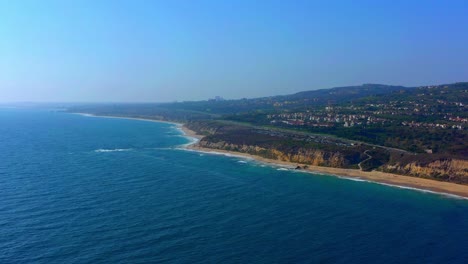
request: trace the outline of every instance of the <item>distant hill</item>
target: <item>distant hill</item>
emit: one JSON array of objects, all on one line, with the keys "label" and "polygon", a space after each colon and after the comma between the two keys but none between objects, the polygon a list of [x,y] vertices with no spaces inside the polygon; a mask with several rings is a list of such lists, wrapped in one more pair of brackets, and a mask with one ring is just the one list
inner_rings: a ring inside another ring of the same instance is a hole
[{"label": "distant hill", "polygon": [[358,86],[352,86],[338,87],[327,89],[323,89],[299,92],[291,95],[279,96],[275,98],[286,100],[290,100],[292,101],[301,100],[308,101],[312,104],[321,104],[333,102],[334,103],[341,103],[346,102],[364,97],[373,96],[383,95],[392,93],[396,91],[401,91],[412,90],[413,88],[401,86],[394,86],[379,84],[365,84]]},{"label": "distant hill", "polygon": [[468,102],[468,82],[459,82],[457,83],[440,85],[424,86],[417,87],[409,89],[400,89],[394,90],[390,93],[386,93],[376,94],[372,96],[363,97],[361,101],[366,100],[370,102],[377,103],[386,103],[389,101],[398,101],[402,102],[417,101],[421,102],[421,100],[425,101],[429,101],[434,104],[441,104],[442,101],[449,102]]},{"label": "distant hill", "polygon": [[[231,100],[216,101],[212,100],[169,103],[132,103],[84,105],[72,107],[68,110],[75,112],[83,111],[104,114],[117,113],[120,115],[143,115],[148,116],[153,115],[159,118],[163,117],[167,119],[182,121],[186,120],[215,119],[225,115],[265,112],[292,111],[313,107],[352,103],[371,98],[374,100],[388,100],[394,97],[399,99],[409,96],[416,96],[417,92],[428,88],[419,88],[378,84],[365,84],[358,86],[351,86],[305,91],[287,95],[279,95],[267,97]],[[446,85],[451,92],[454,86],[464,89],[466,83],[459,83],[457,84]],[[432,86],[435,87],[445,87],[443,86]]]}]

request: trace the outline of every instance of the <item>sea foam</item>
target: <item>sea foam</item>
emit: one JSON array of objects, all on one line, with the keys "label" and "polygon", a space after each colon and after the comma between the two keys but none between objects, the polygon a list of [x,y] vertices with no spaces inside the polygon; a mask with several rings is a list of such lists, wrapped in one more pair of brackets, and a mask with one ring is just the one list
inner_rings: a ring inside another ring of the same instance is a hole
[{"label": "sea foam", "polygon": [[97,153],[106,152],[119,152],[130,151],[133,149],[96,149],[98,150],[94,150],[94,152],[99,152]]}]

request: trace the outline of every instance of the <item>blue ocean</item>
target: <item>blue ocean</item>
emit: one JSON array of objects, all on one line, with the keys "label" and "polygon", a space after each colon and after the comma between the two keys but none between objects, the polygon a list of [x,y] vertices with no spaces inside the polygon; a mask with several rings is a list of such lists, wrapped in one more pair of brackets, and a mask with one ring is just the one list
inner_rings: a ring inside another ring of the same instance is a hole
[{"label": "blue ocean", "polygon": [[468,200],[417,191],[317,174],[310,174],[282,169],[245,159],[184,150],[181,146],[190,142],[173,124],[124,119],[91,117],[53,111],[16,109],[0,109],[0,263],[426,263],[468,263]]}]

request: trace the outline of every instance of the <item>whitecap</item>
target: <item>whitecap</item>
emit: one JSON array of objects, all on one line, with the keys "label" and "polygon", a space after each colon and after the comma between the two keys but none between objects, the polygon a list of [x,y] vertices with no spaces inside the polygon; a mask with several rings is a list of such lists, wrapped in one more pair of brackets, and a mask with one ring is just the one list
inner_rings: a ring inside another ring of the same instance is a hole
[{"label": "whitecap", "polygon": [[388,186],[391,187],[395,187],[397,188],[410,190],[417,191],[425,193],[428,193],[440,195],[451,198],[459,199],[468,200],[468,198],[454,194],[429,190],[412,187],[406,186],[397,185],[379,182],[374,182],[368,181],[372,183]]},{"label": "whitecap", "polygon": [[370,181],[359,178],[347,177],[342,176],[338,176],[338,178],[349,180],[353,181],[362,182],[370,182]]},{"label": "whitecap", "polygon": [[338,176],[338,178],[355,181],[360,182],[367,182],[372,184],[376,184],[397,188],[404,189],[421,192],[426,193],[434,194],[457,199],[468,199],[468,198],[454,194],[447,193],[418,188],[393,184],[386,183],[374,181],[367,180],[359,178],[350,177]]},{"label": "whitecap", "polygon": [[129,151],[133,149],[96,149],[98,150],[94,150],[94,152],[102,153],[103,152],[120,152]]},{"label": "whitecap", "polygon": [[187,147],[191,145],[193,145],[197,143],[198,143],[199,139],[197,138],[184,135],[178,135],[179,137],[183,137],[189,140],[189,142],[184,144],[180,145],[180,147]]}]

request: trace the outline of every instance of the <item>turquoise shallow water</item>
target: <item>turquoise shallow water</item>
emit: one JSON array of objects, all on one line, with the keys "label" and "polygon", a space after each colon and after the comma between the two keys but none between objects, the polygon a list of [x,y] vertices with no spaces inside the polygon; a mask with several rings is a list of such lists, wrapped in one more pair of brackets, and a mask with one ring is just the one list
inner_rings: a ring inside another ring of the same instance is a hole
[{"label": "turquoise shallow water", "polygon": [[370,183],[282,170],[239,158],[205,154],[181,150],[177,146],[188,142],[173,125],[132,120],[88,117],[64,113],[41,111],[0,109],[0,263],[257,263],[468,263],[468,201]]}]

